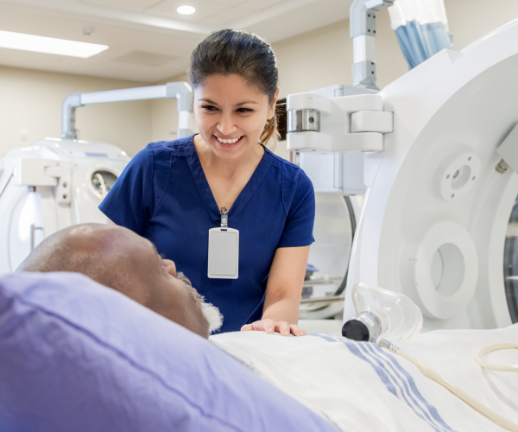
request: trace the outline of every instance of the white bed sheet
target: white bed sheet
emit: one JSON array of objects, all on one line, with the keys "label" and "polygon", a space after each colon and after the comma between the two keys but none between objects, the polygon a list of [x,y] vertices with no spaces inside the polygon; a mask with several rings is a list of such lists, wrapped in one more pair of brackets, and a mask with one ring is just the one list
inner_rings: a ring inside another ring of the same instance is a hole
[{"label": "white bed sheet", "polygon": [[[212,342],[251,368],[258,374],[317,412],[342,431],[438,431],[500,431],[504,430],[479,413],[438,384],[422,375],[417,368],[404,359],[371,343],[358,343],[329,334],[316,334],[298,338],[254,332],[235,332],[210,337]],[[518,373],[488,371],[479,367],[473,358],[480,348],[491,343],[518,341],[518,324],[504,329],[488,330],[440,330],[419,335],[415,341],[399,345],[401,349],[434,368],[450,380],[499,413],[518,424]],[[492,361],[518,363],[518,349],[492,353],[487,358]]]}]

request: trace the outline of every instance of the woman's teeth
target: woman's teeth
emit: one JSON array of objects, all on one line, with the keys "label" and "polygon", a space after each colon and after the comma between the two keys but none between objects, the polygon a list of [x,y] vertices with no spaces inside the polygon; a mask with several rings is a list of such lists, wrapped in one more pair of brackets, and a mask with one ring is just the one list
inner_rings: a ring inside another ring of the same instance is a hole
[{"label": "woman's teeth", "polygon": [[218,137],[216,137],[219,142],[221,143],[228,144],[232,144],[237,142],[241,137],[233,139],[222,139]]}]

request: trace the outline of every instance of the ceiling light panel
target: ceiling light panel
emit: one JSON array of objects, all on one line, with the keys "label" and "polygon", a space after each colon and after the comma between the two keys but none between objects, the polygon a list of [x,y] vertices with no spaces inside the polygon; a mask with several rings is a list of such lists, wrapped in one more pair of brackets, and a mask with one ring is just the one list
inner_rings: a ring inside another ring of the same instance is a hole
[{"label": "ceiling light panel", "polygon": [[161,0],[80,0],[82,3],[118,9],[135,12],[142,12],[149,8],[154,6],[161,2]]},{"label": "ceiling light panel", "polygon": [[4,31],[0,31],[0,48],[4,48],[50,54],[83,58],[89,58],[109,48],[109,46],[54,38]]},{"label": "ceiling light panel", "polygon": [[[198,22],[199,21],[228,9],[228,6],[220,5],[204,0],[166,0],[146,10],[146,13],[158,15],[178,20],[182,20],[194,22]],[[177,12],[177,9],[182,6],[191,6],[195,8],[196,12],[190,15],[183,15]]]},{"label": "ceiling light panel", "polygon": [[181,7],[177,8],[177,12],[183,15],[190,15],[196,12],[196,10],[194,7],[190,6],[179,6]]}]

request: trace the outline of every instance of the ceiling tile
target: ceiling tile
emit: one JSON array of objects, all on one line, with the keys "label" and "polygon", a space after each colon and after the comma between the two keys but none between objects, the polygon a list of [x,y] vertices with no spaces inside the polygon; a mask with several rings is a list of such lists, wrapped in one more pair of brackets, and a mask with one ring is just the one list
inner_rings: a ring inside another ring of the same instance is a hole
[{"label": "ceiling tile", "polygon": [[[204,0],[165,0],[160,3],[146,10],[146,13],[164,16],[170,18],[187,21],[198,22],[212,15],[222,12],[228,8],[227,6],[217,4]],[[190,15],[182,15],[177,12],[177,8],[181,6],[187,6],[185,5],[193,6],[196,10],[196,12]]]},{"label": "ceiling tile", "polygon": [[205,0],[211,3],[220,5],[229,6],[236,6],[241,4],[245,2],[247,0]]},{"label": "ceiling tile", "polygon": [[[279,41],[347,18],[351,0],[254,0],[161,0],[159,4],[154,0],[0,0],[0,26],[2,30],[108,45],[109,49],[89,59],[64,58],[52,55],[5,49],[0,50],[0,64],[16,67],[132,80],[152,83],[186,71],[192,49],[213,29],[234,25],[256,33],[271,42]],[[143,65],[148,59],[135,60],[137,64],[122,63],[114,60],[134,51],[157,54],[166,57],[177,57],[161,65],[151,67]],[[191,4],[199,10],[194,16],[182,18],[176,11],[177,6]],[[147,13],[130,10],[148,6]],[[260,10],[252,9],[263,7],[267,8]],[[228,17],[232,22],[226,23]],[[191,20],[205,21],[199,23]]]},{"label": "ceiling tile", "polygon": [[[322,8],[322,0],[319,0],[311,2],[307,2],[299,7],[279,13],[266,19],[250,24],[236,22],[236,25],[240,26],[263,37],[271,43],[292,37],[299,34],[307,32],[347,19],[349,15],[349,10],[352,0],[326,0],[326,7]],[[268,12],[268,10],[256,14],[259,15]]]},{"label": "ceiling tile", "polygon": [[144,51],[133,51],[113,59],[110,61],[121,63],[135,65],[156,67],[157,66],[161,66],[175,59],[177,57],[166,55],[158,54],[150,52]]},{"label": "ceiling tile", "polygon": [[96,5],[105,7],[109,8],[113,8],[136,12],[141,12],[161,2],[163,0],[80,0],[82,3]]},{"label": "ceiling tile", "polygon": [[286,2],[286,0],[246,0],[239,5],[239,6],[246,9],[247,9],[251,11],[256,11],[263,10],[269,7],[275,6]]},{"label": "ceiling tile", "polygon": [[207,18],[202,21],[202,23],[218,26],[225,25],[226,23],[244,18],[250,14],[250,10],[245,9],[238,7],[231,7],[233,8],[228,8],[222,12],[218,13]]}]

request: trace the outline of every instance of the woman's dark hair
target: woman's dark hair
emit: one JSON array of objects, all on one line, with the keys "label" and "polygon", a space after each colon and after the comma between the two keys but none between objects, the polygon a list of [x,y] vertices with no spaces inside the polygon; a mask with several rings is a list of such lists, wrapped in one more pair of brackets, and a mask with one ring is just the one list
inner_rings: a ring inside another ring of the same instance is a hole
[{"label": "woman's dark hair", "polygon": [[[191,56],[190,73],[190,79],[193,87],[197,87],[208,77],[215,74],[226,75],[236,74],[245,79],[248,83],[256,86],[262,93],[267,95],[271,104],[278,87],[278,70],[275,55],[270,45],[255,34],[244,31],[226,29],[212,33],[195,48]],[[275,114],[266,124],[260,138],[261,143],[267,143],[271,138],[278,139],[277,122],[277,117]]]}]

